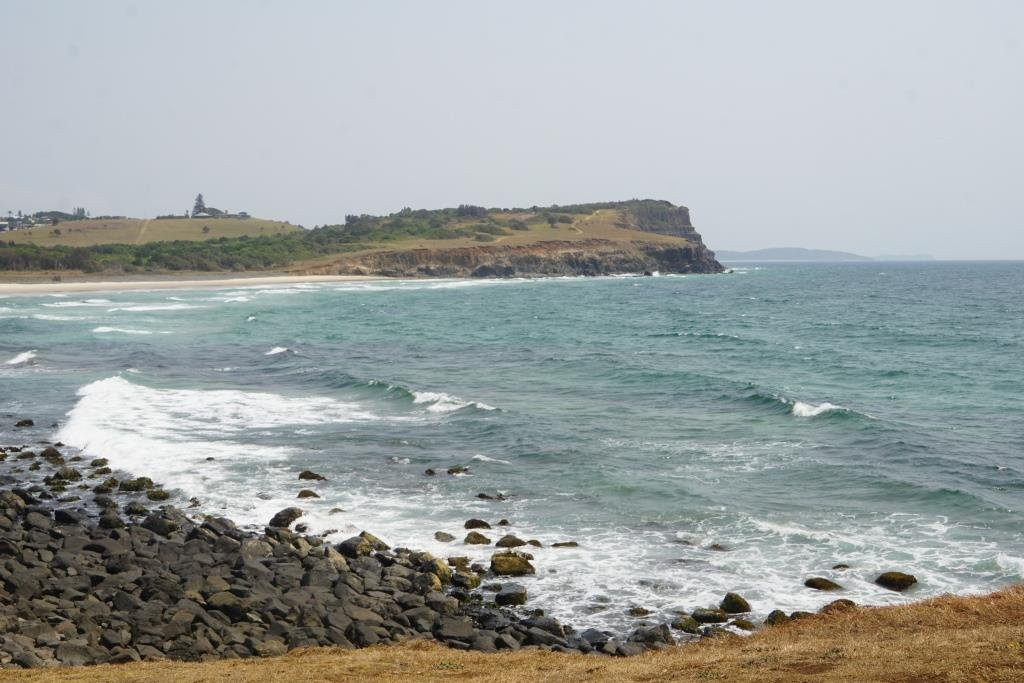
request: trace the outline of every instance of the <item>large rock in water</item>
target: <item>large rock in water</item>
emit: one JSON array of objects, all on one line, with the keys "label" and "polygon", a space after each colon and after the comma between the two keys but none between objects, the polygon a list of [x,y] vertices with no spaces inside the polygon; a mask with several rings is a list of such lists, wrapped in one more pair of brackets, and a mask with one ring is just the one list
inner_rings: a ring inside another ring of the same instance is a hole
[{"label": "large rock in water", "polygon": [[305,511],[296,507],[290,507],[282,510],[275,514],[269,522],[270,527],[286,528],[303,515]]},{"label": "large rock in water", "polygon": [[842,585],[823,577],[812,577],[805,580],[804,585],[809,588],[817,590],[827,591],[842,590]]},{"label": "large rock in water", "polygon": [[515,576],[530,575],[537,573],[526,555],[513,551],[497,553],[492,554],[490,568],[493,573],[497,575]]},{"label": "large rock in water", "polygon": [[916,584],[917,580],[915,576],[901,572],[892,571],[883,573],[874,580],[876,584],[888,589],[901,592]]},{"label": "large rock in water", "polygon": [[748,601],[738,594],[733,592],[729,592],[724,597],[719,608],[729,614],[736,614],[750,612],[751,607]]},{"label": "large rock in water", "polygon": [[728,617],[725,611],[721,609],[705,608],[698,608],[693,611],[691,615],[693,619],[702,624],[711,623],[722,623],[727,621]]}]

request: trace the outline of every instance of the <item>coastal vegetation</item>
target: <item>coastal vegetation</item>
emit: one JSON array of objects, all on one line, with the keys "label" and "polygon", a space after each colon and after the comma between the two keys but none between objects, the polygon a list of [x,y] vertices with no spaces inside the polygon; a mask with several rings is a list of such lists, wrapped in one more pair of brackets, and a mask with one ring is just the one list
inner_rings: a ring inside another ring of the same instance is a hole
[{"label": "coastal vegetation", "polygon": [[0,271],[60,271],[140,273],[168,271],[247,271],[285,268],[301,262],[360,251],[401,247],[418,248],[438,246],[453,247],[491,243],[518,245],[553,240],[578,240],[589,238],[628,240],[639,237],[656,240],[658,235],[700,241],[690,224],[689,209],[658,200],[638,200],[558,206],[503,209],[464,204],[457,207],[432,210],[406,208],[386,216],[348,215],[341,225],[324,225],[307,231],[289,224],[250,218],[219,218],[202,216],[210,210],[198,196],[193,218],[169,217],[150,220],[128,219],[76,220],[72,227],[38,228],[8,233],[0,243]]}]

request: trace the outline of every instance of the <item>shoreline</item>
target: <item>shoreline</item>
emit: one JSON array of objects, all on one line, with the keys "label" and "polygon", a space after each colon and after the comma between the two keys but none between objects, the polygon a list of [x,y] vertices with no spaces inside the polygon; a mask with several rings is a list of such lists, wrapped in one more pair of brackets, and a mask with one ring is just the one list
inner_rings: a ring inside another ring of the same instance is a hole
[{"label": "shoreline", "polygon": [[90,280],[68,282],[20,282],[0,281],[0,295],[33,295],[59,293],[169,290],[257,286],[310,283],[354,282],[385,280],[390,279],[382,276],[338,275],[260,275],[254,276],[197,278],[192,276],[188,279],[171,276],[160,279]]},{"label": "shoreline", "polygon": [[[200,510],[201,502],[182,491],[170,491],[139,473],[113,472],[104,458],[89,459],[63,444],[37,440],[30,445],[0,445],[0,554],[12,557],[0,567],[0,624],[0,668],[174,660],[202,661],[282,655],[296,648],[335,646],[348,649],[426,639],[451,648],[489,653],[528,650],[624,657],[784,625],[816,615],[808,612],[772,612],[762,622],[742,596],[728,592],[719,604],[678,613],[668,622],[640,618],[622,632],[573,627],[543,614],[518,579],[544,570],[527,542],[507,535],[494,545],[489,564],[471,563],[454,542],[446,559],[404,548],[391,548],[366,530],[335,545],[320,535],[307,535],[301,507],[281,509],[260,533]],[[850,600],[828,601],[821,614],[857,609]],[[477,529],[492,528],[479,520],[466,520],[467,544]],[[296,489],[321,475],[296,469]],[[109,633],[111,623],[121,624],[116,636]]]}]

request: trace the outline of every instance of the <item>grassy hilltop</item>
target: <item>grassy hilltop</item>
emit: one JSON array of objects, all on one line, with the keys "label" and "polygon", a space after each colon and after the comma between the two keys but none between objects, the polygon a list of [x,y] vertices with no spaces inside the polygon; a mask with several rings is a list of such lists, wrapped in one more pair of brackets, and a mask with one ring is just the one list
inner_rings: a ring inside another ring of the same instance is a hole
[{"label": "grassy hilltop", "polygon": [[166,218],[148,219],[124,218],[83,219],[13,231],[0,235],[0,242],[7,241],[17,244],[29,244],[49,247],[53,246],[84,247],[107,244],[126,244],[135,245],[150,242],[183,240],[188,241],[203,241],[221,238],[255,237],[263,235],[272,235],[297,231],[302,228],[283,222],[252,218]]},{"label": "grassy hilltop", "polygon": [[690,223],[689,209],[657,200],[626,201],[519,209],[492,209],[470,205],[434,210],[403,210],[386,216],[348,215],[344,224],[304,230],[285,224],[255,219],[178,219],[77,221],[56,226],[60,234],[44,227],[0,235],[0,270],[108,272],[134,273],[180,271],[250,271],[330,267],[337,255],[354,255],[385,251],[447,250],[471,247],[518,247],[541,244],[659,245],[663,248],[704,247]]}]

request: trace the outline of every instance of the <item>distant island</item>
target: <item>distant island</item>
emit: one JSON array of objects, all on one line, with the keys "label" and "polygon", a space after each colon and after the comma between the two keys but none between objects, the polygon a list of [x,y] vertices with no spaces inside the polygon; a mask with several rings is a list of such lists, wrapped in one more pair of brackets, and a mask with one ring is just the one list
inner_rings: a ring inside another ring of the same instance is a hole
[{"label": "distant island", "polygon": [[784,248],[770,248],[748,251],[738,251],[722,250],[716,251],[716,256],[723,261],[798,261],[821,262],[859,262],[882,261],[931,261],[933,257],[926,255],[884,255],[876,257],[870,257],[852,253],[840,251],[788,247]]},{"label": "distant island", "polygon": [[435,210],[406,208],[388,215],[347,215],[343,224],[318,226],[308,230],[286,222],[262,220],[243,212],[232,214],[208,207],[200,194],[191,212],[148,219],[113,217],[90,219],[84,210],[36,219],[0,236],[0,270],[35,278],[48,276],[54,279],[97,273],[115,275],[233,272],[303,275],[361,275],[403,277],[509,277],[559,275],[603,275],[621,273],[715,273],[724,270],[690,222],[689,208],[661,200],[648,199],[522,208],[489,208],[468,204]]}]

